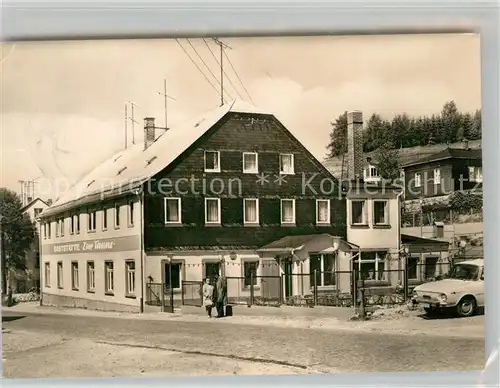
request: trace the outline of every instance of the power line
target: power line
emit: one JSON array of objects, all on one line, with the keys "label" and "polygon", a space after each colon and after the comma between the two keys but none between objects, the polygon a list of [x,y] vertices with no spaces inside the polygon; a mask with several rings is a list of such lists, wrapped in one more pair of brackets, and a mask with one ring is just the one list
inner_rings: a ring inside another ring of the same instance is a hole
[{"label": "power line", "polygon": [[229,63],[236,75],[242,86],[249,98],[253,105],[253,101],[244,84],[238,74],[238,73],[235,68],[230,59],[224,50],[224,54]]},{"label": "power line", "polygon": [[182,45],[177,38],[175,40],[194,65],[195,65],[198,70],[203,76],[208,83],[212,86],[219,96],[220,96],[220,93],[216,86],[215,87],[198,65],[193,59]]},{"label": "power line", "polygon": [[[221,81],[218,80],[217,76],[215,76],[215,75],[202,57],[196,49],[188,38],[186,38],[186,40],[199,58],[210,73],[214,78],[219,85],[222,86]],[[226,91],[222,91],[226,93],[231,100],[233,99],[231,95]]]},{"label": "power line", "polygon": [[208,43],[204,37],[203,40],[205,44],[210,52],[212,56],[215,60],[217,64],[220,68],[222,68],[223,73],[226,77],[230,83],[234,90],[238,95],[241,99],[244,99],[232,82],[231,79],[223,69],[223,67],[217,58],[213,51],[210,47]]}]

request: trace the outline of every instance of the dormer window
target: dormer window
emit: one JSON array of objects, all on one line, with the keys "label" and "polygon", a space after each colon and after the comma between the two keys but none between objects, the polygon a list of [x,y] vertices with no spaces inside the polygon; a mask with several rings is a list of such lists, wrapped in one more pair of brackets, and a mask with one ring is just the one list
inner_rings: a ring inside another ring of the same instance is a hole
[{"label": "dormer window", "polygon": [[220,172],[220,153],[217,151],[205,151],[204,157],[205,161],[205,166],[204,171],[207,172]]},{"label": "dormer window", "polygon": [[380,179],[380,176],[377,167],[373,165],[367,165],[369,166],[364,169],[364,179],[367,180],[371,180]]}]

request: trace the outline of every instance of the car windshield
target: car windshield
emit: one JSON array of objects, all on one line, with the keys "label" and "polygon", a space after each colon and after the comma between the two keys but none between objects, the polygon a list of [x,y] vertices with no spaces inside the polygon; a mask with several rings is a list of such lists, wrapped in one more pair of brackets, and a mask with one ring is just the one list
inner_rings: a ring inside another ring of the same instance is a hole
[{"label": "car windshield", "polygon": [[453,267],[448,277],[452,279],[469,280],[477,280],[480,268],[478,266],[469,264],[458,264]]}]

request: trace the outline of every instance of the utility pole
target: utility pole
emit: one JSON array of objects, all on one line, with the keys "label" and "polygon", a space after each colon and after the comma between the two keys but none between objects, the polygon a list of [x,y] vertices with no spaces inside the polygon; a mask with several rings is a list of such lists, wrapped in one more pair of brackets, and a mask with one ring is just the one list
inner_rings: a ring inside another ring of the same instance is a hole
[{"label": "utility pole", "polygon": [[221,99],[221,106],[224,105],[224,64],[223,59],[224,53],[224,49],[232,49],[232,48],[217,38],[213,38],[214,42],[220,47],[220,79],[221,93],[220,91]]},{"label": "utility pole", "polygon": [[160,95],[164,97],[164,104],[165,124],[165,130],[166,132],[169,128],[168,127],[168,118],[167,114],[168,108],[167,110],[168,104],[168,99],[176,100],[175,98],[167,94],[167,81],[165,77],[164,81],[164,85],[163,92],[156,92]]},{"label": "utility pole", "polygon": [[139,123],[135,120],[134,115],[134,107],[138,107],[138,105],[131,101],[128,101],[128,102],[131,106],[131,116],[128,118],[131,120],[132,126],[132,144],[135,144],[135,128],[134,124]]},{"label": "utility pole", "polygon": [[128,112],[127,106],[128,108],[127,102],[125,102],[124,107],[124,115],[125,115],[124,119],[124,123],[125,127],[124,126],[125,134],[125,149],[127,149],[128,145],[127,133],[128,131]]}]

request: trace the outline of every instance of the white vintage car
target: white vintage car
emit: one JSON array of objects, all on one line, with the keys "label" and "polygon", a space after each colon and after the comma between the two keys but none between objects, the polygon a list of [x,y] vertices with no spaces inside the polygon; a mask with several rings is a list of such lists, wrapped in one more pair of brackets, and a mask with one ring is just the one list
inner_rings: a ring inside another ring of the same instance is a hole
[{"label": "white vintage car", "polygon": [[458,314],[463,317],[471,316],[476,312],[478,307],[484,307],[484,259],[476,259],[462,262],[455,264],[446,278],[442,280],[425,283],[414,288],[412,298],[413,302],[423,306],[426,313],[429,314],[445,309],[455,309]]}]

